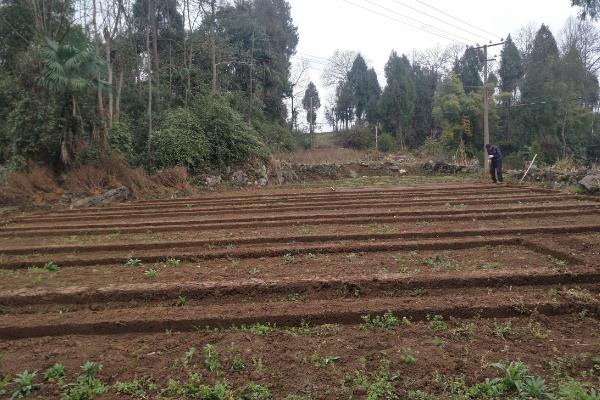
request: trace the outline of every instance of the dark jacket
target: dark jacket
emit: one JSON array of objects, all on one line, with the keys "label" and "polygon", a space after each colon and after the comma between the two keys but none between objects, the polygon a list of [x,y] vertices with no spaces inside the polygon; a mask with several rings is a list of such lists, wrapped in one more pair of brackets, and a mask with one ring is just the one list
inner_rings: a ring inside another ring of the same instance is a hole
[{"label": "dark jacket", "polygon": [[492,145],[488,150],[488,155],[493,156],[493,160],[502,160],[502,154],[500,149],[498,146]]}]

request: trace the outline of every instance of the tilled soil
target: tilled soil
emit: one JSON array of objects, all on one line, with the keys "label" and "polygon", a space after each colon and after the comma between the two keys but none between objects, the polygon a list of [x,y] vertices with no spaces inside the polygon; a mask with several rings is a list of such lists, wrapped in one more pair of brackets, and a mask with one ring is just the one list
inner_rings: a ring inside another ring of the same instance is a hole
[{"label": "tilled soil", "polygon": [[[294,393],[304,399],[366,398],[368,391],[355,380],[368,381],[388,361],[395,398],[406,398],[419,389],[441,398],[452,398],[442,380],[463,375],[472,383],[493,375],[487,363],[523,360],[537,374],[555,382],[570,376],[595,384],[594,355],[600,355],[598,323],[600,283],[600,203],[597,199],[526,187],[459,184],[353,189],[270,190],[263,194],[222,194],[184,199],[138,202],[100,209],[66,210],[13,216],[0,230],[0,374],[44,369],[60,361],[72,377],[87,359],[105,365],[99,376],[106,383],[145,378],[164,388],[170,378],[185,380],[193,370],[208,384],[226,380],[236,393],[249,381],[268,387],[274,400]],[[359,327],[365,316],[406,317],[402,326]],[[214,344],[222,365],[219,373],[206,370],[206,356],[199,353],[208,342]],[[61,388],[45,383],[38,394],[43,398],[59,398]],[[233,372],[228,366],[236,355],[245,360],[245,367]],[[181,356],[193,346],[199,352],[182,364]],[[431,321],[450,321],[444,329]],[[119,398],[115,388],[104,398]],[[141,398],[161,398],[158,392]]]}]

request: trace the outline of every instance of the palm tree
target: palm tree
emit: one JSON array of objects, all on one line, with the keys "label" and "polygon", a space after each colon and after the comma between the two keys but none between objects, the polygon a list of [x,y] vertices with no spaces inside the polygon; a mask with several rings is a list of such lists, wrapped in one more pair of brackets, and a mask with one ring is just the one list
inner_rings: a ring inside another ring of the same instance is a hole
[{"label": "palm tree", "polygon": [[105,84],[97,79],[98,73],[102,70],[104,63],[94,52],[82,31],[74,31],[61,42],[46,37],[40,51],[43,69],[38,79],[39,83],[51,93],[57,96],[59,101],[63,102],[63,116],[67,122],[61,141],[61,150],[60,159],[64,166],[70,163],[74,140],[78,130],[78,114],[81,121],[81,116],[78,109],[78,96],[101,85]]}]

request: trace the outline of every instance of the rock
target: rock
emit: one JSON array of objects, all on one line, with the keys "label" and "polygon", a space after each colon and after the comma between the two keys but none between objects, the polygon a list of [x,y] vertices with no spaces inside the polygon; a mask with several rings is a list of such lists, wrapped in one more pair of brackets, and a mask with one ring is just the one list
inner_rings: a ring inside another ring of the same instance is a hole
[{"label": "rock", "polygon": [[396,165],[393,165],[389,166],[390,171],[394,172],[398,172],[400,171],[400,167]]},{"label": "rock", "polygon": [[114,202],[120,200],[127,200],[129,195],[129,189],[123,186],[118,188],[110,190],[102,194],[95,196],[93,196],[78,200],[72,203],[71,208],[76,208],[109,205]]},{"label": "rock", "polygon": [[4,167],[5,166],[0,165],[0,179],[3,179],[8,173],[8,168]]},{"label": "rock", "polygon": [[264,177],[262,178],[260,178],[257,182],[258,186],[264,187],[265,186],[268,184],[268,178]]},{"label": "rock", "polygon": [[285,180],[282,169],[281,171],[279,168],[276,172],[276,177],[278,185],[282,185],[285,181]]},{"label": "rock", "polygon": [[593,173],[589,174],[579,181],[579,185],[581,185],[587,192],[591,193],[595,193],[600,192],[600,173]]},{"label": "rock", "polygon": [[246,182],[246,178],[244,172],[240,170],[236,171],[232,174],[231,180],[242,184]]},{"label": "rock", "polygon": [[348,168],[348,173],[351,178],[356,178],[358,177],[358,173],[354,170],[350,168]]},{"label": "rock", "polygon": [[214,187],[221,183],[222,179],[221,175],[216,175],[214,176],[208,176],[205,178],[205,182],[208,187]]},{"label": "rock", "polygon": [[403,169],[401,169],[397,172],[401,175],[403,175],[407,174],[407,170]]}]

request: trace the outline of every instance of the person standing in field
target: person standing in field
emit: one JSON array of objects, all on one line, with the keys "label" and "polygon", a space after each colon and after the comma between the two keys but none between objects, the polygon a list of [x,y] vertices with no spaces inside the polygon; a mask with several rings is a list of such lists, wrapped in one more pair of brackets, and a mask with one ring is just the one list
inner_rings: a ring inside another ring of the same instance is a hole
[{"label": "person standing in field", "polygon": [[486,148],[489,159],[490,171],[491,178],[494,183],[503,183],[502,168],[502,155],[501,151],[499,147],[495,145],[487,144]]}]

